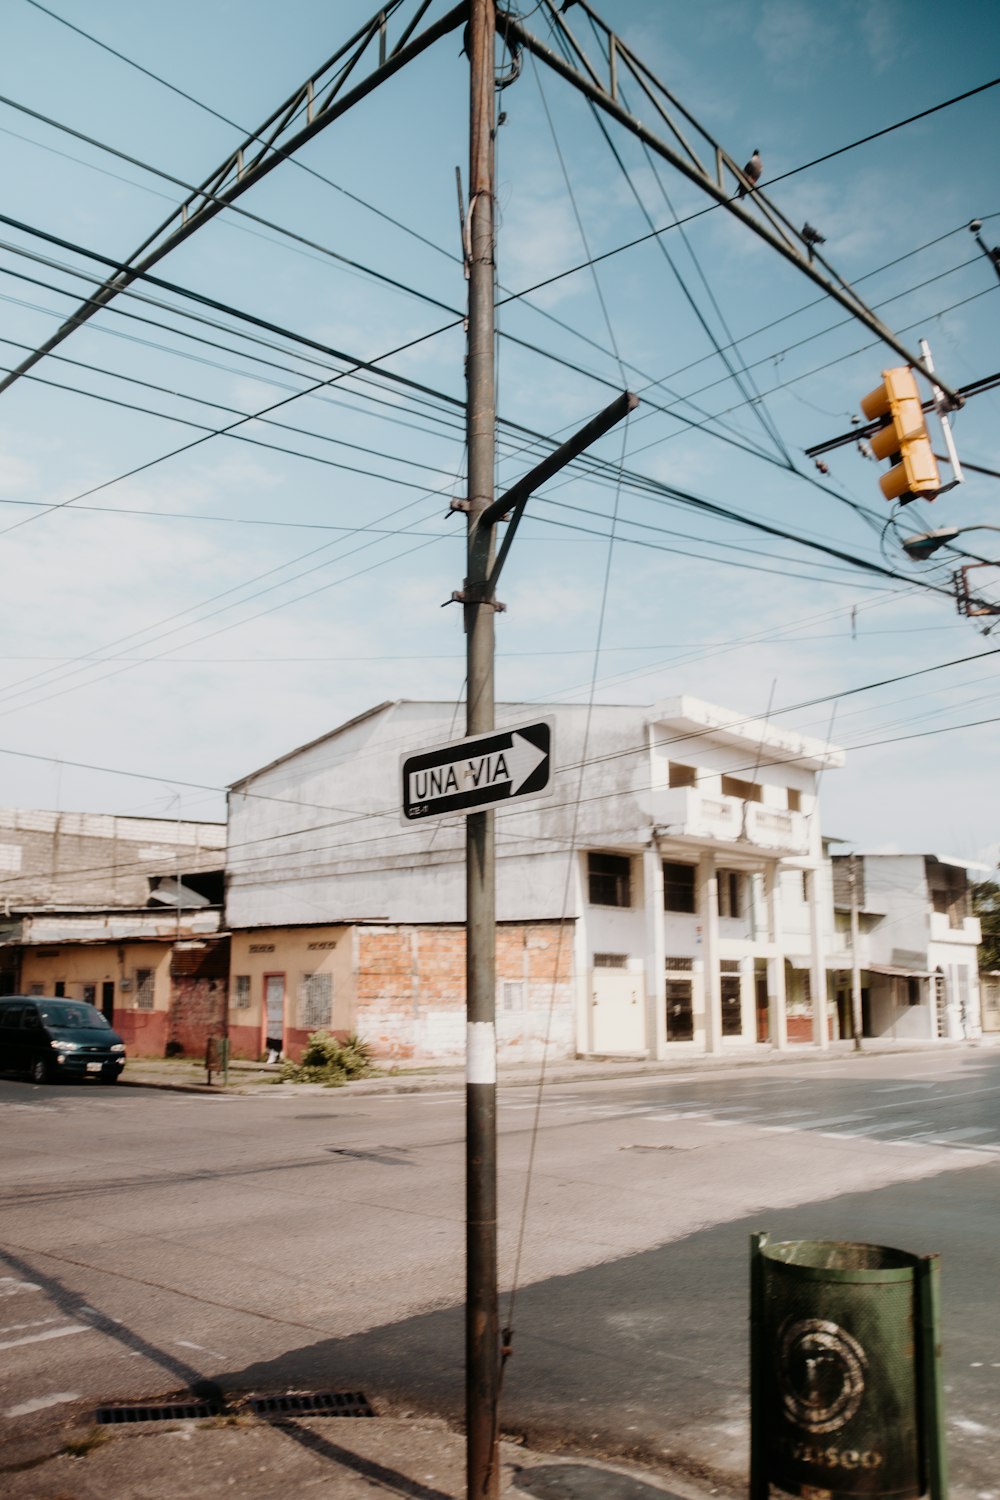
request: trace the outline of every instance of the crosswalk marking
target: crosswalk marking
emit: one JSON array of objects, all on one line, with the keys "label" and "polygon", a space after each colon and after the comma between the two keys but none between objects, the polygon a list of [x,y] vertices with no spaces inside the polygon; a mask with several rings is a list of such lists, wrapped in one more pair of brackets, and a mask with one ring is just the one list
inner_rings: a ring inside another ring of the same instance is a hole
[{"label": "crosswalk marking", "polygon": [[20,1338],[0,1342],[0,1350],[13,1348],[81,1333],[94,1331],[91,1327],[84,1325],[70,1325],[50,1330],[40,1333],[30,1334]]}]

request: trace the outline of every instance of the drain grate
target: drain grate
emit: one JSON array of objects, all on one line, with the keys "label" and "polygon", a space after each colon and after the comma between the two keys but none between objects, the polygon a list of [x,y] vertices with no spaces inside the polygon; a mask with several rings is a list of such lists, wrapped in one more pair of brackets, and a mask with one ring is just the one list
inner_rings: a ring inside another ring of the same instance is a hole
[{"label": "drain grate", "polygon": [[305,1415],[366,1418],[375,1416],[375,1412],[364,1395],[360,1393],[321,1392],[249,1398],[245,1404],[248,1409],[256,1415],[268,1416],[281,1415]]},{"label": "drain grate", "polygon": [[[238,1403],[238,1408],[258,1416],[269,1417],[288,1415],[371,1418],[377,1415],[363,1393],[323,1392],[287,1393],[274,1396],[254,1396]],[[94,1422],[99,1425],[129,1424],[147,1422],[212,1418],[223,1414],[229,1409],[223,1400],[191,1399],[149,1403],[118,1403],[97,1407]]]},{"label": "drain grate", "polygon": [[95,1413],[95,1423],[99,1425],[125,1424],[143,1422],[217,1417],[223,1409],[219,1403],[201,1400],[158,1403],[123,1403],[99,1407]]}]

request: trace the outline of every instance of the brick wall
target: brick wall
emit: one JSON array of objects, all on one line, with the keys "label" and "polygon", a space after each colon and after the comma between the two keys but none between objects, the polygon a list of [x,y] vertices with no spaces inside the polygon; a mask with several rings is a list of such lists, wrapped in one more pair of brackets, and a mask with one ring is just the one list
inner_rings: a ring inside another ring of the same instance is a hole
[{"label": "brick wall", "polygon": [[0,896],[15,910],[48,905],[91,907],[142,907],[149,896],[150,876],[220,869],[224,859],[224,832],[219,825],[99,815],[0,808]]},{"label": "brick wall", "polygon": [[167,1041],[180,1047],[184,1056],[204,1057],[209,1036],[220,1037],[223,1033],[227,1002],[227,982],[223,979],[174,978],[172,982],[171,1007]]},{"label": "brick wall", "polygon": [[[355,961],[356,1028],[381,1057],[394,1059],[428,1057],[462,1059],[465,1048],[465,929],[459,926],[403,926],[357,927]],[[541,1057],[548,1031],[550,1056],[572,1055],[576,1051],[572,922],[504,923],[497,928],[497,1054],[508,1062]]]},{"label": "brick wall", "polygon": [[168,1042],[180,1047],[184,1055],[204,1057],[208,1038],[224,1035],[227,1009],[230,942],[227,936],[176,944],[171,955],[170,969],[171,991]]}]

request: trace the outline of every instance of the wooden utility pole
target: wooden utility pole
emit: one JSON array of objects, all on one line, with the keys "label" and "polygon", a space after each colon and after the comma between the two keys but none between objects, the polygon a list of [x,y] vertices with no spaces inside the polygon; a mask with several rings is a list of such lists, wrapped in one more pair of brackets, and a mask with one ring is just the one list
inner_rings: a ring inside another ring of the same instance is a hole
[{"label": "wooden utility pole", "polygon": [[[497,1268],[494,812],[485,810],[467,816],[466,864],[467,906],[467,1183],[466,1421],[468,1500],[495,1500],[499,1493],[498,1438],[499,1350]],[[494,728],[494,602],[485,581],[492,569],[494,525],[479,522],[494,500],[496,398],[494,363],[494,98],[495,0],[470,0],[467,41],[470,63],[470,151],[466,251],[469,287],[467,366],[468,524],[467,569],[463,606],[467,645],[467,736]]]}]

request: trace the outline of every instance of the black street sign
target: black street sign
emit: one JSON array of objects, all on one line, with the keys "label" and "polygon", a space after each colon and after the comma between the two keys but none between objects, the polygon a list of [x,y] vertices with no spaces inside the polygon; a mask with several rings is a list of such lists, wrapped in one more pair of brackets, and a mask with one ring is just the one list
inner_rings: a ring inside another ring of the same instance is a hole
[{"label": "black street sign", "polygon": [[451,813],[469,813],[549,794],[552,789],[553,720],[543,720],[532,724],[508,728],[461,740],[442,747],[401,758],[402,812],[405,823]]}]

